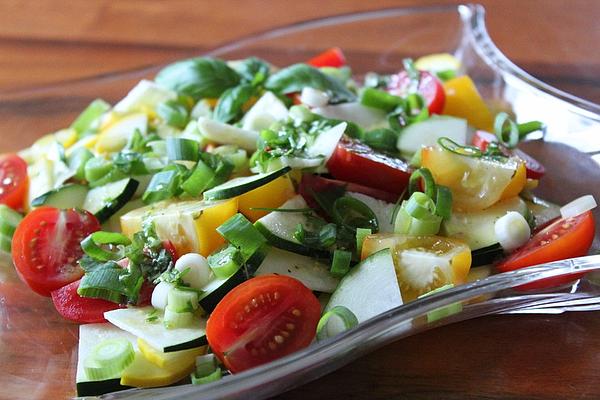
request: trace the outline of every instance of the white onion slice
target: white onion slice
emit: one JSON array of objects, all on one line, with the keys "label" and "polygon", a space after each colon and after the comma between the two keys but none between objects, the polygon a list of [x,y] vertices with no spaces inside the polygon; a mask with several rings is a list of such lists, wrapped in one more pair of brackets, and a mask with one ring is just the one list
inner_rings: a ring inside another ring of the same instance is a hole
[{"label": "white onion slice", "polygon": [[560,208],[560,213],[563,218],[569,218],[577,216],[587,211],[594,209],[597,205],[596,201],[592,195],[585,195],[574,200]]},{"label": "white onion slice", "polygon": [[495,222],[494,228],[497,241],[499,242],[503,249],[508,251],[513,250],[525,244],[529,240],[531,233],[530,227],[524,217],[519,212],[509,211]]},{"label": "white onion slice", "polygon": [[309,87],[303,88],[301,93],[300,100],[302,103],[307,105],[310,107],[322,107],[328,104],[329,100],[328,94],[322,91]]}]

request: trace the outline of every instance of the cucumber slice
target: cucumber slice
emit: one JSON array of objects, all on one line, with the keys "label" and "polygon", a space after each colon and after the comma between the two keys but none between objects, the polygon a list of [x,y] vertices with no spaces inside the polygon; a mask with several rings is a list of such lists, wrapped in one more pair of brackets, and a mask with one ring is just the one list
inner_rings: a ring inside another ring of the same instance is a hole
[{"label": "cucumber slice", "polygon": [[[255,222],[255,226],[267,239],[270,244],[281,249],[309,256],[315,256],[315,251],[302,244],[293,236],[299,224],[306,226],[308,219],[306,213],[296,212],[283,212],[273,211]],[[309,207],[301,195],[297,195],[280,206],[281,209],[303,209]],[[328,257],[329,253],[325,251],[324,256]]]},{"label": "cucumber slice", "polygon": [[439,137],[446,137],[461,145],[465,145],[467,141],[468,130],[467,121],[463,119],[447,116],[432,115],[429,119],[408,126],[401,131],[397,141],[397,147],[404,155],[412,155],[424,146],[435,146]]},{"label": "cucumber slice", "polygon": [[101,223],[107,220],[127,203],[134,195],[139,184],[135,179],[127,178],[111,183],[97,187],[89,191],[83,203],[83,208],[96,216]]},{"label": "cucumber slice", "polygon": [[453,211],[451,216],[448,220],[444,220],[441,226],[441,235],[453,238],[458,239],[468,244],[472,251],[491,246],[497,243],[494,226],[496,221],[503,216],[509,211],[517,211],[525,217],[528,211],[526,203],[518,197],[514,197],[501,201],[486,209],[474,212],[464,213]]},{"label": "cucumber slice", "polygon": [[195,316],[193,321],[188,327],[174,328],[169,329],[164,326],[163,315],[160,311],[156,310],[158,318],[148,323],[147,316],[156,309],[149,307],[132,307],[125,309],[119,309],[105,312],[104,317],[114,325],[142,339],[158,350],[164,352],[171,352],[198,347],[207,344],[205,332],[206,320]]},{"label": "cucumber slice", "polygon": [[12,246],[11,242],[12,242],[11,238],[4,235],[0,235],[0,252],[3,252],[9,255],[11,254],[11,250]]},{"label": "cucumber slice", "polygon": [[226,199],[232,198],[243,194],[266,184],[283,175],[292,169],[289,167],[284,167],[276,171],[244,177],[235,178],[204,192],[204,199],[210,201]]},{"label": "cucumber slice", "polygon": [[257,270],[255,274],[257,276],[269,274],[286,275],[297,279],[310,289],[314,291],[330,293],[334,292],[340,280],[332,276],[329,272],[329,266],[318,261],[311,257],[301,255],[278,249],[274,247],[268,251],[267,255]]},{"label": "cucumber slice", "polygon": [[79,326],[79,342],[76,380],[77,396],[94,396],[116,391],[128,389],[129,387],[120,385],[120,376],[105,380],[95,381],[88,378],[84,370],[84,362],[94,347],[99,343],[108,339],[127,339],[137,350],[137,338],[133,335],[118,328],[108,323],[101,323],[97,324],[87,324]]},{"label": "cucumber slice", "polygon": [[7,238],[11,239],[16,228],[23,218],[21,214],[7,206],[3,204],[0,204],[0,234],[9,237]]},{"label": "cucumber slice", "polygon": [[[356,266],[341,280],[337,288],[331,297],[326,307],[325,312],[339,305],[344,306],[354,313],[360,323],[377,315],[403,304],[402,298],[390,249],[385,249],[371,255]],[[332,336],[343,327],[336,325],[336,321],[332,321],[326,326]]]},{"label": "cucumber slice", "polygon": [[62,209],[77,208],[82,208],[88,192],[88,186],[77,184],[67,184],[56,189],[50,191],[32,200],[31,207],[50,206]]},{"label": "cucumber slice", "polygon": [[495,261],[500,258],[504,255],[504,251],[502,247],[499,243],[497,243],[490,246],[485,247],[474,251],[472,251],[472,255],[471,268],[477,267],[485,265],[491,264]]},{"label": "cucumber slice", "polygon": [[198,128],[202,135],[209,140],[222,144],[230,144],[237,145],[242,148],[249,151],[255,151],[257,148],[257,141],[259,137],[259,133],[256,131],[243,129],[204,117],[199,117],[197,124]]}]

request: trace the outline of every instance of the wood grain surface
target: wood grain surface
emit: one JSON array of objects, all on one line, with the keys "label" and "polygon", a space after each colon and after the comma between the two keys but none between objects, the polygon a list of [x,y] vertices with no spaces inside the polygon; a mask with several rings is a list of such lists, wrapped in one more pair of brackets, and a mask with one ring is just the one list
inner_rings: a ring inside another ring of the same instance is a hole
[{"label": "wood grain surface", "polygon": [[[126,71],[197,54],[238,37],[306,19],[356,11],[398,6],[459,3],[455,1],[377,0],[326,1],[320,0],[288,1],[259,1],[131,0],[127,1],[93,0],[1,0],[0,5],[0,92],[9,93],[119,71]],[[318,380],[278,396],[284,399],[600,399],[600,313],[579,313],[556,316],[506,316],[488,317],[441,328],[396,342],[358,360]],[[600,1],[590,0],[484,0],[490,33],[501,49],[519,65],[536,76],[575,94],[600,102],[600,54],[597,50],[600,37]],[[76,340],[76,327],[65,328],[47,300],[29,293],[11,276],[0,285],[0,306],[19,310],[19,316],[0,313],[0,371],[0,399],[37,398],[58,399],[72,396],[74,378],[69,368],[75,359],[55,358]],[[33,129],[11,134],[0,132],[0,152],[18,149],[30,143],[42,133]],[[28,354],[33,346],[50,360],[43,368]],[[555,30],[561,31],[561,42],[545,40]],[[20,114],[19,104],[7,113]],[[52,107],[44,109],[51,115]]]}]

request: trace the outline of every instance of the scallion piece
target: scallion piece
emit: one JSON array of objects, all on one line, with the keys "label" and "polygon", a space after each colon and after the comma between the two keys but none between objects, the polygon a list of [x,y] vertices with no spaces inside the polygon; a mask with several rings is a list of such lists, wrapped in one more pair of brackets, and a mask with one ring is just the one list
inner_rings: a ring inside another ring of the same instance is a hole
[{"label": "scallion piece", "polygon": [[527,135],[530,133],[540,130],[540,131],[544,132],[545,128],[545,126],[542,122],[538,121],[530,121],[528,122],[522,123],[517,125],[518,130],[520,139],[522,139]]},{"label": "scallion piece", "polygon": [[191,373],[191,380],[193,385],[199,385],[206,384],[220,380],[222,377],[222,369],[218,368],[208,375],[204,376],[199,376],[195,373]]},{"label": "scallion piece", "polygon": [[332,276],[340,278],[346,275],[349,271],[352,257],[352,253],[348,251],[338,249],[334,251],[332,263],[331,267],[330,272]]},{"label": "scallion piece", "polygon": [[167,296],[167,303],[168,307],[175,312],[179,313],[188,312],[192,312],[198,309],[198,303],[199,299],[198,292],[191,290],[183,290],[177,287],[173,287],[168,290]]},{"label": "scallion piece", "polygon": [[393,130],[386,128],[383,128],[365,132],[362,141],[366,144],[376,149],[393,152],[397,151],[396,145],[398,138],[397,133]]},{"label": "scallion piece", "polygon": [[509,148],[513,148],[517,146],[520,138],[519,129],[517,125],[510,117],[507,113],[503,112],[497,114],[494,123],[494,131],[500,143]]},{"label": "scallion piece", "polygon": [[438,140],[438,144],[444,149],[458,155],[477,158],[482,157],[483,153],[480,149],[474,146],[463,146],[455,142],[447,137],[440,137]]},{"label": "scallion piece", "polygon": [[372,233],[371,229],[365,228],[357,228],[356,233],[356,244],[357,254],[360,256],[362,252],[362,248],[363,244],[364,241],[367,236],[372,234]]},{"label": "scallion piece", "polygon": [[88,160],[85,164],[84,169],[84,175],[85,179],[89,182],[94,182],[99,180],[111,172],[114,168],[113,163],[105,159],[100,157],[96,157]]},{"label": "scallion piece", "polygon": [[99,231],[91,234],[84,239],[81,243],[81,247],[85,254],[95,259],[102,261],[117,260],[123,258],[122,252],[114,252],[108,251],[100,247],[103,245],[129,245],[132,241],[124,235],[119,233]]},{"label": "scallion piece", "polygon": [[74,178],[81,181],[85,180],[85,168],[86,164],[90,159],[94,158],[93,154],[86,147],[82,147],[73,151],[67,158],[67,164],[69,167],[69,169],[75,172]]},{"label": "scallion piece", "polygon": [[80,136],[92,128],[92,124],[103,114],[110,110],[111,107],[110,104],[101,99],[96,99],[89,104],[86,108],[75,120],[71,125],[71,128],[77,132],[78,136]]},{"label": "scallion piece", "polygon": [[436,185],[432,175],[430,171],[426,168],[419,168],[412,173],[409,179],[408,191],[409,195],[411,195],[416,192],[420,191],[419,185],[422,179],[424,192],[428,197],[432,199],[436,197]]},{"label": "scallion piece", "polygon": [[320,319],[317,326],[316,335],[318,340],[322,340],[327,339],[330,335],[330,330],[328,327],[329,322],[332,317],[337,317],[343,324],[343,330],[334,333],[337,334],[350,329],[358,325],[358,320],[354,313],[346,307],[339,305],[334,307],[325,313]]},{"label": "scallion piece", "polygon": [[423,219],[434,214],[436,208],[435,204],[431,198],[424,193],[420,192],[414,192],[409,199],[404,205],[404,210],[412,217],[418,219]]},{"label": "scallion piece", "polygon": [[191,139],[182,138],[168,137],[166,140],[166,149],[167,157],[169,161],[190,161],[194,162],[198,161],[199,155],[199,142]]},{"label": "scallion piece", "polygon": [[348,196],[342,196],[333,202],[332,213],[332,218],[337,224],[353,228],[370,228],[374,233],[378,231],[379,226],[377,218],[374,212],[363,202],[355,198]]},{"label": "scallion piece", "polygon": [[157,113],[160,118],[169,125],[177,128],[182,129],[186,126],[189,120],[189,111],[183,103],[181,98],[176,100],[169,100],[165,102],[161,103],[157,106]]},{"label": "scallion piece", "polygon": [[181,186],[184,191],[191,196],[196,197],[203,193],[203,192],[209,188],[209,184],[214,180],[215,176],[215,172],[207,165],[202,161],[202,160],[198,160],[196,166],[188,178],[183,182]]},{"label": "scallion piece", "polygon": [[195,364],[196,365],[195,374],[196,376],[201,377],[207,376],[213,373],[217,369],[218,365],[217,359],[213,353],[209,353],[201,356],[196,357]]},{"label": "scallion piece", "polygon": [[147,188],[142,197],[143,201],[147,204],[168,199],[173,197],[179,188],[180,176],[179,170],[175,169],[171,169],[169,170],[161,171],[153,176]]},{"label": "scallion piece", "polygon": [[[427,322],[432,323],[439,320],[461,312],[463,308],[461,302],[457,302],[447,306],[436,309],[427,313]],[[420,299],[432,295],[437,294],[446,290],[454,288],[454,284],[448,284],[441,287],[437,288],[418,297]]]},{"label": "scallion piece", "polygon": [[452,193],[448,187],[441,185],[437,185],[436,208],[436,214],[440,216],[444,219],[448,219],[451,217],[452,209],[452,203],[453,199],[452,197]]},{"label": "scallion piece", "polygon": [[194,320],[194,314],[191,312],[178,312],[169,305],[168,304],[164,311],[163,322],[165,328],[170,329],[174,329],[178,328],[187,327],[191,325]]},{"label": "scallion piece", "polygon": [[383,110],[389,112],[393,110],[397,107],[404,104],[404,99],[398,96],[393,95],[385,91],[373,88],[366,88],[362,91],[360,100],[361,104],[366,106]]},{"label": "scallion piece", "polygon": [[254,226],[248,219],[239,213],[230,218],[224,223],[216,229],[224,238],[239,249],[243,257],[244,261],[246,261],[260,248],[267,243],[266,239]]},{"label": "scallion piece", "polygon": [[233,246],[227,246],[216,253],[209,255],[207,260],[210,268],[218,279],[224,279],[233,275],[241,266],[244,262],[244,259],[239,249]]},{"label": "scallion piece", "polygon": [[104,380],[116,377],[128,366],[132,363],[135,357],[135,352],[131,343],[125,339],[109,339],[101,342],[93,348],[91,352],[84,362],[84,371],[89,379],[97,381]]},{"label": "scallion piece", "polygon": [[20,213],[7,206],[3,204],[0,204],[0,234],[7,236],[10,239],[13,235],[16,228],[23,218]]}]

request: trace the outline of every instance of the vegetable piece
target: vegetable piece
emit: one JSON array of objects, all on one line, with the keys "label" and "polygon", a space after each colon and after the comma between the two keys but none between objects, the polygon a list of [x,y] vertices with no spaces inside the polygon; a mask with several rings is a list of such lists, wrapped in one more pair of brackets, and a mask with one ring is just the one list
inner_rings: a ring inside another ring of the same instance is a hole
[{"label": "vegetable piece", "polygon": [[333,202],[332,213],[332,218],[337,225],[346,226],[353,229],[358,228],[367,228],[377,232],[379,228],[377,218],[374,212],[363,202],[353,197],[347,196],[342,196]]},{"label": "vegetable piece", "polygon": [[241,85],[228,89],[222,94],[217,103],[214,110],[213,118],[218,121],[225,123],[229,123],[233,121],[237,121],[242,115],[245,104],[247,104],[256,91],[253,85],[249,84],[241,84]]},{"label": "vegetable piece", "polygon": [[350,270],[352,257],[352,252],[344,250],[336,249],[333,254],[333,258],[331,267],[330,271],[331,275],[335,277],[340,278],[347,274]]},{"label": "vegetable piece", "polygon": [[266,256],[256,271],[254,276],[260,276],[272,274],[289,276],[298,280],[311,290],[321,292],[332,293],[338,285],[339,280],[330,274],[328,266],[312,257],[297,254],[275,248],[270,248]]},{"label": "vegetable piece", "polygon": [[176,249],[178,254],[196,253],[207,256],[223,244],[225,240],[214,230],[237,212],[237,199],[231,199],[217,202],[189,201],[160,202],[129,212],[121,217],[121,228],[123,233],[130,238],[137,232],[142,231],[143,221],[153,222],[158,236],[162,240],[167,240],[172,242]]},{"label": "vegetable piece", "polygon": [[[457,302],[447,306],[436,309],[427,313],[427,322],[431,323],[461,312],[463,310],[461,302]],[[433,290],[420,296],[419,295],[419,299],[432,295],[434,295],[454,287],[454,284],[449,284]]]},{"label": "vegetable piece", "polygon": [[199,142],[191,139],[168,137],[166,140],[166,150],[167,156],[169,161],[190,161],[194,162],[198,161],[199,155]]},{"label": "vegetable piece", "polygon": [[353,101],[356,96],[339,80],[323,73],[318,69],[305,64],[295,64],[282,69],[271,75],[266,82],[265,87],[277,93],[287,94],[294,93],[299,93],[305,87],[310,87],[327,93],[330,98],[332,103],[337,103]]},{"label": "vegetable piece", "polygon": [[510,271],[534,265],[586,255],[590,248],[594,237],[595,228],[593,215],[589,210],[581,214],[574,217],[564,218],[560,218],[535,234],[525,245],[518,249],[496,267],[502,272]]},{"label": "vegetable piece", "polygon": [[197,122],[199,130],[206,139],[222,144],[229,144],[236,145],[246,150],[251,151],[256,150],[256,143],[259,137],[258,132],[240,128],[204,117],[200,117]]},{"label": "vegetable piece", "polygon": [[110,110],[111,105],[101,99],[94,99],[75,120],[71,125],[71,128],[75,130],[79,136],[80,136],[92,128],[92,126],[102,115]]},{"label": "vegetable piece", "polygon": [[344,66],[346,63],[346,59],[342,51],[339,47],[332,47],[313,57],[306,62],[313,67],[334,67],[338,68]]},{"label": "vegetable piece", "polygon": [[378,224],[378,232],[383,233],[393,233],[393,223],[392,219],[395,207],[395,204],[380,200],[365,194],[353,192],[349,190],[347,192],[347,196],[354,198],[362,202],[372,210],[376,217]]},{"label": "vegetable piece", "polygon": [[386,113],[382,110],[375,108],[366,106],[357,102],[349,102],[351,103],[332,104],[322,107],[314,108],[312,111],[316,114],[329,119],[351,122],[357,125],[361,128],[368,130],[386,127],[388,126]]},{"label": "vegetable piece", "polygon": [[119,304],[102,299],[98,299],[80,296],[77,292],[80,283],[80,279],[51,292],[52,300],[57,311],[62,317],[71,321],[79,323],[97,323],[106,322],[104,316],[104,312],[120,308]]},{"label": "vegetable piece", "polygon": [[195,364],[196,358],[202,356],[206,351],[206,346],[204,346],[178,351],[166,353],[158,350],[142,339],[138,337],[137,344],[140,351],[146,359],[158,367],[166,369],[175,369],[182,364],[184,365]]},{"label": "vegetable piece", "polygon": [[228,199],[234,197],[239,196],[265,185],[290,171],[291,167],[284,167],[280,169],[272,172],[243,177],[235,178],[211,189],[205,192],[204,195],[205,200],[213,201],[215,200]]},{"label": "vegetable piece", "polygon": [[386,155],[376,151],[354,139],[343,137],[338,144],[335,152],[328,162],[327,167],[330,172],[335,178],[375,188],[391,193],[400,194],[406,189],[410,175],[410,168],[403,160]]},{"label": "vegetable piece", "polygon": [[234,246],[228,246],[208,256],[208,263],[212,271],[217,279],[224,279],[230,276],[240,269],[244,261],[244,258],[239,249]]},{"label": "vegetable piece", "polygon": [[569,218],[577,216],[585,212],[596,208],[597,204],[593,196],[591,195],[585,195],[574,200],[560,208],[560,211],[562,218]]},{"label": "vegetable piece", "polygon": [[246,130],[257,131],[259,132],[270,127],[275,122],[285,119],[288,115],[288,110],[284,103],[272,92],[266,91],[248,111],[242,119],[242,128]]},{"label": "vegetable piece", "polygon": [[[403,304],[403,299],[398,282],[393,261],[390,250],[385,249],[371,255],[353,268],[340,282],[325,308],[325,313],[339,306],[345,307],[353,313],[359,322],[363,322],[377,315]],[[345,330],[344,326],[339,324],[339,321],[331,320],[327,325],[325,332],[329,337]]]},{"label": "vegetable piece", "polygon": [[330,159],[345,131],[347,126],[347,122],[342,122],[320,133],[315,140],[313,144],[306,148],[306,153],[312,158],[323,157],[323,162],[325,163]]},{"label": "vegetable piece", "polygon": [[167,386],[180,381],[192,372],[195,366],[194,361],[190,361],[191,358],[186,360],[171,367],[160,368],[150,361],[140,352],[136,352],[134,360],[121,374],[120,384],[124,386],[129,386],[145,388]]},{"label": "vegetable piece", "polygon": [[31,205],[33,207],[46,206],[50,206],[63,209],[74,208],[82,208],[88,192],[87,186],[78,184],[67,184],[44,194],[32,200]]},{"label": "vegetable piece", "polygon": [[217,228],[217,232],[225,238],[230,243],[239,249],[245,262],[247,260],[266,243],[266,239],[262,235],[243,215],[238,213],[230,218]]},{"label": "vegetable piece", "polygon": [[193,322],[186,327],[182,328],[169,329],[164,326],[162,312],[156,312],[156,320],[148,321],[147,317],[154,309],[150,307],[131,307],[126,309],[119,309],[106,312],[104,316],[110,322],[114,325],[142,339],[156,349],[165,353],[199,347],[206,344],[205,327],[205,320],[194,316]]},{"label": "vegetable piece", "polygon": [[478,129],[490,131],[492,130],[494,119],[490,111],[478,92],[476,86],[469,76],[464,75],[459,77],[448,80],[443,84],[445,93],[445,103],[442,113],[444,114],[466,119],[470,125],[474,126]]},{"label": "vegetable piece", "polygon": [[84,362],[84,369],[87,376],[93,380],[103,380],[111,378],[118,375],[129,365],[134,361],[135,353],[132,344],[126,339],[108,339],[97,344],[92,350]]},{"label": "vegetable piece", "polygon": [[450,283],[455,284],[464,283],[471,264],[471,252],[467,245],[459,241],[438,236],[430,236],[384,235],[369,235],[363,243],[362,255],[363,259],[383,249],[390,249],[392,254],[402,297],[406,301],[410,301],[425,293]]},{"label": "vegetable piece", "polygon": [[250,221],[255,222],[269,213],[269,211],[259,209],[262,208],[270,209],[279,207],[295,195],[295,190],[289,174],[281,176],[266,184],[255,189],[249,191],[239,196],[238,203],[238,210],[247,217]]},{"label": "vegetable piece", "polygon": [[510,211],[496,221],[494,226],[496,238],[502,248],[508,251],[513,250],[524,244],[529,240],[531,233],[529,225],[526,219],[519,212]]},{"label": "vegetable piece", "polygon": [[[441,114],[445,104],[445,93],[444,88],[438,78],[426,71],[420,71],[418,74],[418,83],[416,83],[416,92],[424,97],[429,113],[430,114]],[[405,97],[410,94],[413,89],[414,83],[410,75],[407,71],[403,71],[392,76],[387,87],[388,92],[396,96]]]},{"label": "vegetable piece", "polygon": [[440,137],[446,137],[460,144],[466,144],[468,131],[467,121],[463,119],[446,116],[442,116],[434,115],[428,119],[408,126],[403,129],[398,137],[396,145],[398,150],[404,154],[412,156],[415,152],[420,151],[423,146],[435,146]]},{"label": "vegetable piece", "polygon": [[113,153],[122,150],[127,144],[136,131],[139,131],[142,135],[146,135],[148,124],[148,117],[145,113],[141,113],[130,114],[114,120],[100,131],[95,146],[95,150],[99,153]]},{"label": "vegetable piece", "polygon": [[28,214],[17,228],[13,237],[12,246],[12,256],[18,275],[29,287],[37,293],[49,297],[51,292],[79,279],[82,275],[83,271],[76,262],[84,254],[79,244],[89,234],[100,229],[100,225],[96,218],[90,213],[73,209],[61,210],[50,207],[41,207]]},{"label": "vegetable piece", "polygon": [[181,280],[192,288],[199,289],[207,284],[210,278],[210,269],[206,258],[199,254],[195,253],[189,253],[180,257],[175,264],[175,269],[182,272]]},{"label": "vegetable piece", "polygon": [[339,318],[342,322],[344,326],[344,330],[348,330],[353,328],[354,326],[358,325],[358,320],[354,314],[347,308],[343,306],[335,306],[325,313],[323,315],[319,321],[317,328],[317,339],[321,340],[325,339],[329,337],[329,333],[326,328],[330,318],[335,317]]},{"label": "vegetable piece", "polygon": [[23,218],[21,214],[9,207],[3,204],[0,204],[0,235],[11,239],[18,225],[19,225]]},{"label": "vegetable piece", "polygon": [[221,379],[222,375],[222,370],[217,364],[217,360],[213,353],[196,358],[196,370],[192,373],[190,377],[193,385],[198,385],[205,384],[216,381]]},{"label": "vegetable piece", "polygon": [[143,79],[134,88],[130,90],[128,94],[113,107],[114,111],[119,113],[146,112],[155,112],[158,104],[177,99],[177,93],[162,87],[151,81]]},{"label": "vegetable piece", "polygon": [[329,100],[329,96],[325,92],[309,87],[303,88],[300,97],[301,104],[305,104],[310,107],[322,107],[327,105]]},{"label": "vegetable piece", "polygon": [[164,326],[169,330],[177,329],[186,328],[192,327],[194,323],[194,313],[186,311],[179,312],[177,311],[167,303],[167,306],[164,311],[163,322]]},{"label": "vegetable piece", "polygon": [[127,204],[134,196],[139,185],[139,181],[129,178],[128,178],[101,186],[96,187],[88,192],[83,203],[83,208],[96,216],[101,223],[109,219],[114,214]]},{"label": "vegetable piece", "polygon": [[[154,288],[152,292],[151,299],[151,305],[156,309],[165,311],[168,303],[168,294],[170,290],[174,287],[174,284],[166,281],[160,281]],[[153,315],[152,319],[158,318],[158,315]]]},{"label": "vegetable piece", "polygon": [[[320,314],[320,304],[310,290],[297,280],[286,276],[268,275],[253,278],[238,286],[226,295],[212,313],[207,324],[207,335],[211,349],[227,368],[236,373],[260,365],[294,352],[309,345],[314,338]],[[236,315],[243,315],[240,320]],[[245,312],[249,308],[249,313]]]},{"label": "vegetable piece", "polygon": [[437,75],[442,81],[454,78],[458,74],[461,67],[460,61],[452,55],[447,53],[440,53],[438,54],[431,54],[420,57],[415,61],[414,65],[418,70],[427,71]]},{"label": "vegetable piece", "polygon": [[4,204],[15,210],[21,210],[25,205],[28,187],[28,177],[27,164],[22,158],[15,154],[5,154],[0,157],[0,204]]},{"label": "vegetable piece", "polygon": [[227,89],[235,86],[239,83],[240,79],[239,75],[223,61],[206,57],[199,57],[177,62],[169,65],[161,70],[156,76],[155,80],[158,85],[192,97],[195,101],[203,98],[218,98]]}]

